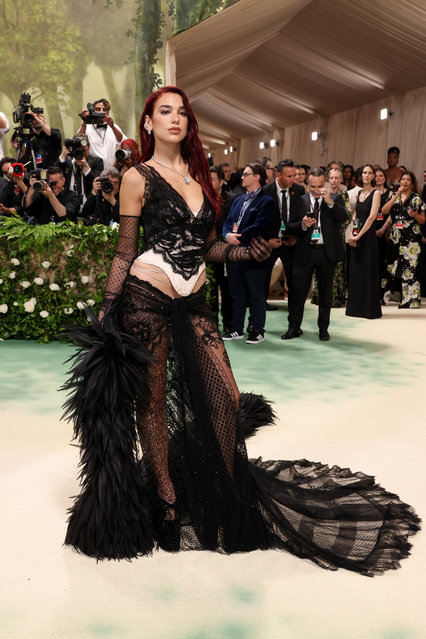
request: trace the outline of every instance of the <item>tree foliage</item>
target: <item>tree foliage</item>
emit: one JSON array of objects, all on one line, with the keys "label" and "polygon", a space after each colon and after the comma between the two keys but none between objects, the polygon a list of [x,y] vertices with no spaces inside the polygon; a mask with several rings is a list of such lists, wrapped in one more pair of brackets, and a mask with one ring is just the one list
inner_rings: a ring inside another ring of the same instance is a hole
[{"label": "tree foliage", "polygon": [[[30,91],[34,101],[43,96],[48,108],[57,105],[64,108],[66,104],[66,91],[82,63],[84,52],[80,42],[78,28],[69,21],[66,4],[58,0],[0,0],[0,49],[2,53],[2,78],[1,89],[13,103],[17,104],[21,92]],[[54,121],[51,125],[61,127],[62,122]]]}]

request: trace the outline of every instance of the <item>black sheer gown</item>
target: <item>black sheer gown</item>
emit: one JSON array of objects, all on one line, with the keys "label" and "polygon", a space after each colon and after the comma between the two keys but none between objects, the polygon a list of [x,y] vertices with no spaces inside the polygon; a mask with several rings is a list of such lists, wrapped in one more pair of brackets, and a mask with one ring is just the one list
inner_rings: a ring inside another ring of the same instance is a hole
[{"label": "black sheer gown", "polygon": [[[346,315],[371,319],[382,317],[381,306],[379,272],[377,252],[376,221],[359,240],[356,247],[350,247],[350,263],[348,283],[348,295],[346,311]],[[374,189],[362,203],[359,199],[359,192],[356,204],[356,214],[363,226],[370,215],[374,191]]]},{"label": "black sheer gown", "polygon": [[71,508],[66,543],[92,557],[121,559],[146,554],[159,547],[171,551],[203,549],[231,553],[271,548],[287,550],[329,569],[343,567],[370,576],[399,566],[399,560],[409,554],[408,537],[418,530],[420,522],[413,509],[377,485],[371,476],[304,460],[280,461],[247,460],[245,435],[272,418],[261,398],[239,395],[224,346],[206,301],[204,287],[186,297],[173,299],[151,284],[127,273],[136,256],[140,221],[144,230],[144,247],[160,251],[179,273],[189,278],[202,259],[228,261],[249,259],[246,248],[232,247],[216,239],[213,210],[206,198],[200,214],[195,218],[182,198],[153,168],[142,165],[137,168],[146,179],[146,201],[141,218],[122,216],[119,242],[107,284],[106,311],[101,324],[92,317],[92,328],[75,330],[74,337],[80,346],[67,388],[70,392],[66,406],[82,448],[81,468],[82,492]]}]

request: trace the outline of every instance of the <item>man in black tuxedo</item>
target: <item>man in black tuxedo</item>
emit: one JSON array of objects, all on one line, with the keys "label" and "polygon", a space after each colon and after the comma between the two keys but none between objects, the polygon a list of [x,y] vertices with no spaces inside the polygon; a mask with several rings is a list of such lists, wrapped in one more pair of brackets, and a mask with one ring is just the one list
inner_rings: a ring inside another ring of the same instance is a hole
[{"label": "man in black tuxedo", "polygon": [[[265,280],[265,298],[268,299],[272,269],[276,261],[280,259],[283,265],[288,289],[288,302],[289,314],[291,313],[292,283],[292,271],[298,226],[295,222],[297,199],[306,193],[304,187],[294,183],[295,175],[295,164],[293,160],[287,159],[279,162],[277,166],[277,178],[271,183],[266,185],[263,189],[265,193],[272,197],[276,205],[270,231],[270,238],[269,242],[273,250],[268,261],[267,274]],[[267,310],[276,310],[276,306],[267,305]]]},{"label": "man in black tuxedo", "polygon": [[319,330],[319,339],[327,342],[330,338],[328,330],[332,300],[333,275],[336,263],[344,259],[345,255],[345,250],[340,234],[339,225],[346,221],[347,217],[342,197],[331,193],[325,185],[325,175],[323,169],[315,168],[309,172],[308,182],[309,192],[299,199],[296,220],[298,235],[294,253],[292,288],[293,292],[291,316],[289,313],[289,329],[282,335],[282,339],[290,339],[298,337],[302,334],[301,327],[305,303],[311,284],[314,271],[318,280],[319,306],[318,324]]},{"label": "man in black tuxedo", "polygon": [[90,154],[90,146],[88,138],[86,134],[80,134],[73,137],[73,146],[64,145],[59,158],[58,165],[61,169],[65,178],[65,188],[71,190],[79,197],[80,203],[80,213],[92,189],[94,178],[99,177],[104,167],[102,158]]}]

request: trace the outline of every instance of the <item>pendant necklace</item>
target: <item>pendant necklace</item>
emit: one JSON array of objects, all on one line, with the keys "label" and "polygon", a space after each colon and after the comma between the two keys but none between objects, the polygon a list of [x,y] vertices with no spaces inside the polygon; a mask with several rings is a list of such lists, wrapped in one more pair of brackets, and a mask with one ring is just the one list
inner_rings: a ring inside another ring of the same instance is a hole
[{"label": "pendant necklace", "polygon": [[159,165],[170,170],[174,172],[182,177],[185,184],[189,184],[190,180],[187,176],[189,168],[189,164],[187,162],[186,165],[186,169],[185,173],[182,173],[171,167],[160,162],[153,156],[150,158]]}]

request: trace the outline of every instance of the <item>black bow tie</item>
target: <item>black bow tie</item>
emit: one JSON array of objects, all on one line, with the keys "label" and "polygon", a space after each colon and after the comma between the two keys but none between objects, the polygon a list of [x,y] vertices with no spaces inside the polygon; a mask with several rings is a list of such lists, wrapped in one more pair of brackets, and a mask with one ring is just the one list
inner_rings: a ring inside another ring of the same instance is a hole
[{"label": "black bow tie", "polygon": [[105,124],[100,124],[96,125],[96,128],[106,128],[107,126],[106,122]]}]

